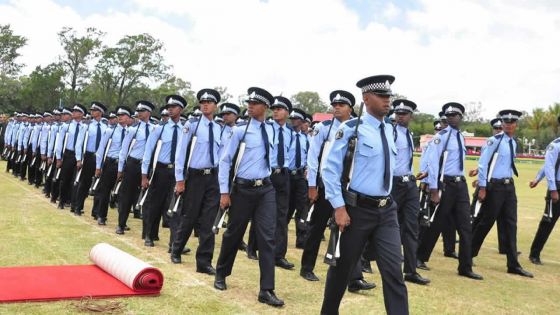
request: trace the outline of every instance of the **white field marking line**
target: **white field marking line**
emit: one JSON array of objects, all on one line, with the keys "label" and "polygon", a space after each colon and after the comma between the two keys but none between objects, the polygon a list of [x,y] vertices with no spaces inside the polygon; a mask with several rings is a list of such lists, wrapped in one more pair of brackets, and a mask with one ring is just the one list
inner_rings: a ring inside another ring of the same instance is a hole
[{"label": "white field marking line", "polygon": [[[120,242],[128,246],[132,247],[148,256],[158,263],[165,264],[169,264],[168,262],[163,260],[159,257],[147,252],[141,247],[135,244],[131,244],[124,239],[120,238],[115,238]],[[184,269],[177,269],[180,273],[188,275],[193,280],[193,284],[187,286],[202,286],[211,287],[206,283],[201,281],[193,277],[193,274]],[[75,216],[70,216],[75,220],[81,223],[84,223],[98,230],[104,234],[108,235],[112,234],[102,228],[91,223],[86,222],[82,220]],[[40,193],[38,191],[32,190],[18,182],[16,177],[15,183],[26,191],[31,192],[37,195]],[[42,198],[38,198],[44,202],[48,202]],[[57,214],[62,215],[63,213],[56,211]],[[52,207],[56,207],[56,205],[52,205],[49,203]],[[13,181],[15,179],[10,179]],[[2,176],[6,177],[5,175]]]}]

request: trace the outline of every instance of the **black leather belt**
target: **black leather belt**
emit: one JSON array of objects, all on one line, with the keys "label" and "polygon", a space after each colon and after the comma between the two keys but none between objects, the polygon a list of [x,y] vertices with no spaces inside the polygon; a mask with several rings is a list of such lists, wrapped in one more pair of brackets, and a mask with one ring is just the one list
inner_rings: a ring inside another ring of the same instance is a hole
[{"label": "black leather belt", "polygon": [[444,177],[443,181],[447,183],[447,182],[456,183],[461,182],[465,182],[466,180],[464,176],[444,176]]},{"label": "black leather belt", "polygon": [[303,175],[305,171],[305,168],[301,168],[299,169],[295,169],[290,171],[290,174],[293,175]]},{"label": "black leather belt", "polygon": [[139,164],[143,161],[141,159],[137,159],[132,157],[128,157],[128,159],[127,160],[134,163]]},{"label": "black leather belt", "polygon": [[357,206],[366,208],[371,207],[380,208],[389,206],[392,204],[392,200],[391,196],[384,196],[386,197],[380,196],[381,197],[375,196],[370,196],[359,193],[356,192],[357,196]]},{"label": "black leather belt", "polygon": [[494,184],[498,184],[507,185],[514,184],[514,179],[512,178],[506,178],[498,179],[492,178],[490,181],[490,183]]},{"label": "black leather belt", "polygon": [[174,164],[170,163],[165,163],[157,162],[156,167],[157,168],[173,169],[174,168]]},{"label": "black leather belt", "polygon": [[69,155],[75,155],[75,152],[73,150],[69,150],[67,148],[64,152],[64,155],[68,154]]},{"label": "black leather belt", "polygon": [[288,173],[288,169],[286,168],[273,168],[272,170],[272,174],[286,174]]},{"label": "black leather belt", "polygon": [[202,169],[188,168],[188,172],[189,174],[198,175],[208,175],[217,174],[218,170],[218,168],[208,168]]},{"label": "black leather belt", "polygon": [[406,183],[410,182],[414,182],[416,179],[414,175],[405,175],[403,176],[393,176],[393,179],[398,182]]},{"label": "black leather belt", "polygon": [[260,187],[266,185],[271,184],[271,181],[269,177],[264,177],[266,178],[249,180],[250,179],[237,178],[235,179],[235,183],[243,187]]},{"label": "black leather belt", "polygon": [[118,158],[114,158],[108,157],[106,159],[107,162],[114,163],[118,163]]},{"label": "black leather belt", "polygon": [[86,156],[94,156],[95,154],[95,152],[90,152],[86,151],[84,154],[84,158]]}]

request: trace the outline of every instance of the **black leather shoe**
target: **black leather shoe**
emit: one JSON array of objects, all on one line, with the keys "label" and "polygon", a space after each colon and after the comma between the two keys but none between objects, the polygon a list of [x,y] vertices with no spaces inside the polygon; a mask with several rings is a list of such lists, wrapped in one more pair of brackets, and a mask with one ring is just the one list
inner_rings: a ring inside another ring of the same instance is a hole
[{"label": "black leather shoe", "polygon": [[449,253],[444,253],[444,256],[447,257],[456,259],[460,259],[459,258],[456,252],[453,252]]},{"label": "black leather shoe", "polygon": [[239,245],[238,250],[243,251],[247,251],[247,245],[244,241],[240,241],[242,242]]},{"label": "black leather shoe", "polygon": [[419,260],[417,260],[417,268],[428,271],[430,271],[430,268],[425,264],[426,263]]},{"label": "black leather shoe", "polygon": [[536,265],[543,265],[542,260],[541,262],[540,257],[537,257],[529,256],[529,260],[532,261],[530,262]]},{"label": "black leather shoe", "polygon": [[362,272],[367,273],[368,273],[372,274],[373,272],[371,265],[372,264],[368,261],[364,261],[366,262],[362,262]]},{"label": "black leather shoe", "polygon": [[153,240],[149,238],[145,238],[145,240],[144,245],[149,247],[153,247],[155,246]]},{"label": "black leather shoe", "polygon": [[533,274],[525,270],[521,267],[518,267],[514,268],[508,268],[507,273],[519,275],[525,277],[532,278],[534,277]]},{"label": "black leather shoe", "polygon": [[251,251],[247,251],[247,257],[250,259],[254,260],[258,260],[258,256],[257,256],[256,252]]},{"label": "black leather shoe", "polygon": [[288,270],[290,270],[294,268],[294,264],[293,264],[289,262],[284,258],[280,258],[282,259],[277,259],[275,264],[279,267]]},{"label": "black leather shoe", "polygon": [[300,271],[300,276],[304,278],[305,280],[312,281],[319,281],[320,279],[311,271],[302,271],[304,270]]},{"label": "black leather shoe", "polygon": [[115,233],[121,235],[125,234],[124,231],[125,230],[120,227],[117,227]]},{"label": "black leather shoe", "polygon": [[369,283],[367,282],[363,279],[358,279],[360,280],[355,280],[351,281],[348,285],[348,291],[353,293],[357,292],[361,290],[370,290],[376,287],[377,286],[373,283]]},{"label": "black leather shoe", "polygon": [[157,236],[152,240],[157,241],[159,241],[159,239],[160,241],[159,236]]},{"label": "black leather shoe", "polygon": [[82,215],[82,211],[80,210],[74,210],[74,215],[77,216],[81,216]]},{"label": "black leather shoe", "polygon": [[262,303],[276,307],[281,307],[284,305],[284,301],[278,298],[275,294],[273,290],[260,290],[258,297],[258,301]]},{"label": "black leather shoe", "polygon": [[133,214],[133,218],[138,219],[142,219],[142,215],[138,212],[134,212]]},{"label": "black leather shoe", "polygon": [[462,276],[475,280],[483,280],[483,278],[482,276],[477,274],[472,271],[459,271],[458,275]]},{"label": "black leather shoe", "polygon": [[410,274],[405,274],[404,279],[406,281],[421,285],[426,285],[430,283],[430,280],[426,278],[424,278],[420,275],[417,273],[408,273]]},{"label": "black leather shoe", "polygon": [[201,273],[207,274],[210,275],[216,275],[216,270],[210,265],[206,266],[197,266],[197,268],[196,272]]},{"label": "black leather shoe", "polygon": [[180,255],[171,254],[171,262],[175,264],[179,264],[181,263],[181,259]]},{"label": "black leather shoe", "polygon": [[227,287],[225,279],[221,277],[216,275],[214,283],[214,288],[218,289],[219,290],[223,291],[227,289]]},{"label": "black leather shoe", "polygon": [[59,203],[57,207],[58,209],[63,210],[64,208],[64,203],[60,202]]},{"label": "black leather shoe", "polygon": [[191,249],[187,247],[185,247],[182,252],[182,256],[183,255],[187,254],[191,252]]},{"label": "black leather shoe", "polygon": [[124,230],[126,231],[130,231],[130,228],[126,225],[125,224]]},{"label": "black leather shoe", "polygon": [[98,218],[97,221],[98,225],[106,225],[106,219],[104,218]]}]

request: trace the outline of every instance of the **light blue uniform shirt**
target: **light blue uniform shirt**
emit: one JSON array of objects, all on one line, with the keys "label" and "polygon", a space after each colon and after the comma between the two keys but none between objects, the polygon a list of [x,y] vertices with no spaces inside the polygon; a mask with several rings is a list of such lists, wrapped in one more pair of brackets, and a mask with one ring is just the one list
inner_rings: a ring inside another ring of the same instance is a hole
[{"label": "light blue uniform shirt", "polygon": [[[317,180],[319,169],[320,160],[319,159],[320,152],[324,142],[328,140],[331,144],[334,140],[334,137],[341,123],[338,119],[334,119],[321,122],[315,126],[310,142],[310,147],[308,151],[307,162],[307,178],[309,186],[313,187],[317,186]],[[322,155],[326,157],[329,152],[323,152]]]},{"label": "light blue uniform shirt", "polygon": [[548,190],[551,191],[557,190],[556,182],[560,180],[560,172],[557,172],[556,167],[560,152],[560,138],[557,138],[548,145],[545,156],[544,172],[548,183]]},{"label": "light blue uniform shirt", "polygon": [[6,128],[6,130],[4,134],[4,143],[8,145],[10,145],[11,136],[13,128],[14,124],[15,126],[15,122],[14,120],[10,120],[7,125]]},{"label": "light blue uniform shirt", "polygon": [[511,154],[509,145],[509,141],[512,140],[514,158],[517,145],[517,143],[504,133],[500,133],[489,138],[483,150],[481,150],[481,154],[478,165],[478,179],[480,187],[486,187],[489,179],[487,178],[491,159],[496,151],[498,155],[491,177],[495,179],[511,178],[513,175],[511,160]]},{"label": "light blue uniform shirt", "polygon": [[229,176],[231,167],[235,167],[235,162],[233,159],[245,131],[247,130],[244,141],[246,145],[245,151],[240,161],[236,177],[249,180],[260,179],[270,176],[271,171],[266,162],[266,152],[260,126],[264,123],[267,134],[270,147],[269,150],[269,162],[272,166],[272,159],[276,159],[276,144],[274,143],[273,130],[271,125],[257,120],[252,118],[247,129],[245,125],[240,125],[233,128],[233,132],[227,146],[224,151],[219,163],[219,181],[221,193],[229,193]]},{"label": "light blue uniform shirt", "polygon": [[[205,116],[201,116],[201,119],[192,119],[186,122],[182,131],[179,135],[178,146],[177,146],[175,162],[175,173],[176,181],[184,181],[184,171],[185,163],[188,158],[187,151],[192,138],[196,134],[197,139],[195,147],[192,153],[190,168],[198,169],[213,168],[218,166],[219,162],[219,152],[221,126],[215,122],[208,120]],[[211,163],[209,138],[210,122],[212,122],[213,140],[213,148],[214,164]]]},{"label": "light blue uniform shirt", "polygon": [[[76,137],[76,142],[78,142],[75,133],[79,133],[82,132],[81,129],[85,129],[87,126],[87,124],[81,122],[77,122],[73,120],[69,123],[64,123],[59,132],[59,137],[61,137],[59,141],[57,141],[56,148],[56,157],[61,160],[63,151],[64,141],[65,136],[66,138],[66,146],[65,145],[66,150],[76,151],[76,143],[74,143]],[[78,127],[78,129],[75,128]]]},{"label": "light blue uniform shirt", "polygon": [[44,122],[42,126],[41,136],[39,140],[40,152],[41,155],[45,155],[45,157],[47,153],[47,149],[50,133],[52,123],[48,123]]},{"label": "light blue uniform shirt", "polygon": [[298,138],[300,143],[300,150],[301,162],[300,169],[307,167],[307,155],[309,147],[310,146],[308,136],[301,132],[292,131],[292,137],[290,151],[290,163],[289,170],[297,170],[296,163],[296,150]]},{"label": "light blue uniform shirt", "polygon": [[61,127],[63,123],[59,122],[56,122],[51,125],[50,139],[48,140],[47,147],[47,157],[49,158],[56,157],[54,156],[55,146],[56,143],[59,138],[59,133],[61,129]]},{"label": "light blue uniform shirt", "polygon": [[396,164],[394,172],[394,176],[402,176],[409,175],[413,174],[413,166],[410,165],[410,160],[413,154],[413,148],[410,147],[407,140],[408,136],[412,144],[412,135],[407,134],[408,129],[402,126],[398,125],[395,127],[397,136],[395,140],[395,144],[397,151]]},{"label": "light blue uniform shirt", "polygon": [[22,123],[20,122],[16,122],[12,128],[9,142],[12,147],[17,149],[17,141],[19,137],[19,134]]},{"label": "light blue uniform shirt", "polygon": [[147,176],[150,165],[151,159],[156,147],[158,140],[160,139],[162,144],[157,161],[166,164],[171,164],[171,147],[173,134],[173,130],[177,129],[177,142],[179,139],[180,133],[182,133],[182,125],[180,121],[176,123],[170,119],[163,125],[158,125],[150,135],[148,139],[142,160],[142,174]]},{"label": "light blue uniform shirt", "polygon": [[[76,148],[76,160],[83,160],[83,147],[85,143],[86,145],[86,152],[92,153],[96,153],[96,152],[97,128],[98,124],[100,127],[100,131],[101,131],[99,136],[101,142],[103,135],[108,127],[100,121],[92,120],[87,126],[87,128],[82,128],[79,133]],[[87,137],[88,135],[87,144],[85,138],[87,130]]]},{"label": "light blue uniform shirt", "polygon": [[[285,123],[282,127],[283,142],[284,146],[283,151],[284,149],[284,165],[278,165],[278,153],[280,148],[276,147],[276,151],[275,155],[272,159],[271,168],[289,168],[290,162],[290,152],[289,152],[291,144],[291,134],[292,130]],[[275,139],[276,146],[279,142],[278,140],[280,136],[280,126],[275,120],[271,124],[273,128],[273,136]]]},{"label": "light blue uniform shirt", "polygon": [[231,136],[233,126],[224,125],[221,130],[220,133],[220,145],[218,151],[218,156],[221,158],[226,146]]},{"label": "light blue uniform shirt", "polygon": [[[118,172],[122,172],[124,169],[124,167],[127,157],[131,156],[130,157],[141,160],[143,156],[147,140],[149,135],[146,134],[146,125],[151,134],[156,127],[152,124],[141,121],[136,125],[132,126],[127,129],[126,135],[121,148],[119,155]],[[136,140],[133,146],[131,147],[132,142],[134,139]]]},{"label": "light blue uniform shirt", "polygon": [[20,132],[17,144],[18,144],[18,150],[22,150],[27,149],[27,145],[26,138],[28,139],[31,129],[29,128],[30,124],[29,123],[25,123],[19,128],[21,129]]},{"label": "light blue uniform shirt", "polygon": [[[360,125],[358,129],[358,137],[351,180],[349,189],[370,196],[387,196],[391,193],[392,178],[387,191],[384,187],[384,172],[385,164],[380,125],[385,124],[385,134],[388,142],[390,170],[390,179],[395,165],[396,148],[394,142],[391,124],[384,123],[368,113],[362,116]],[[354,135],[357,118],[345,122],[340,126],[324,166],[322,166],[321,172],[325,188],[325,195],[333,207],[337,208],[345,205],[341,188],[341,175],[343,171],[343,163],[348,147],[349,139]]]},{"label": "light blue uniform shirt", "polygon": [[35,125],[32,133],[30,141],[31,141],[32,151],[34,153],[36,153],[39,146],[40,145],[39,140],[40,139],[43,125],[42,123]]},{"label": "light blue uniform shirt", "polygon": [[[115,128],[107,128],[103,135],[98,149],[96,153],[96,168],[101,169],[106,149],[107,149],[107,158],[118,159],[119,155],[122,145],[123,134],[126,134],[126,128],[119,124],[117,124]],[[108,143],[111,138],[111,143],[108,149],[107,148]]]},{"label": "light blue uniform shirt", "polygon": [[541,180],[545,178],[545,170],[544,166],[542,167],[541,167],[536,175],[535,180],[538,182],[543,181]]},{"label": "light blue uniform shirt", "polygon": [[438,185],[440,168],[439,162],[440,158],[443,154],[446,143],[447,143],[447,151],[448,153],[447,160],[444,166],[444,176],[464,176],[464,170],[460,169],[461,162],[459,150],[463,150],[463,164],[466,153],[466,149],[464,145],[464,139],[462,135],[460,135],[460,146],[457,140],[457,136],[458,130],[449,126],[444,129],[434,136],[433,140],[429,144],[430,148],[428,152],[427,160],[428,166],[428,184],[431,189],[437,189]]}]

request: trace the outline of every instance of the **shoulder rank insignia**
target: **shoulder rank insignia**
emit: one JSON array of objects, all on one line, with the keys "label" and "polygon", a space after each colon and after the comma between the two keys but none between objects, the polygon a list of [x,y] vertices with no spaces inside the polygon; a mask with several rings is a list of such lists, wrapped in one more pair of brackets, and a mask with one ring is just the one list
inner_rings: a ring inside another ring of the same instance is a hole
[{"label": "shoulder rank insignia", "polygon": [[186,126],[183,128],[183,132],[186,133],[190,132],[189,131],[189,127],[187,126]]},{"label": "shoulder rank insignia", "polygon": [[494,141],[490,139],[487,141],[487,145],[489,146],[493,145]]},{"label": "shoulder rank insignia", "polygon": [[549,146],[548,144],[547,150],[551,151],[555,148],[554,147],[551,143]]},{"label": "shoulder rank insignia", "polygon": [[315,128],[313,131],[313,136],[316,136],[319,132],[319,128]]},{"label": "shoulder rank insignia", "polygon": [[341,139],[342,138],[344,134],[342,129],[338,130],[335,136],[335,140]]},{"label": "shoulder rank insignia", "polygon": [[434,138],[434,143],[437,145],[442,141],[438,138],[436,138],[435,140]]}]

